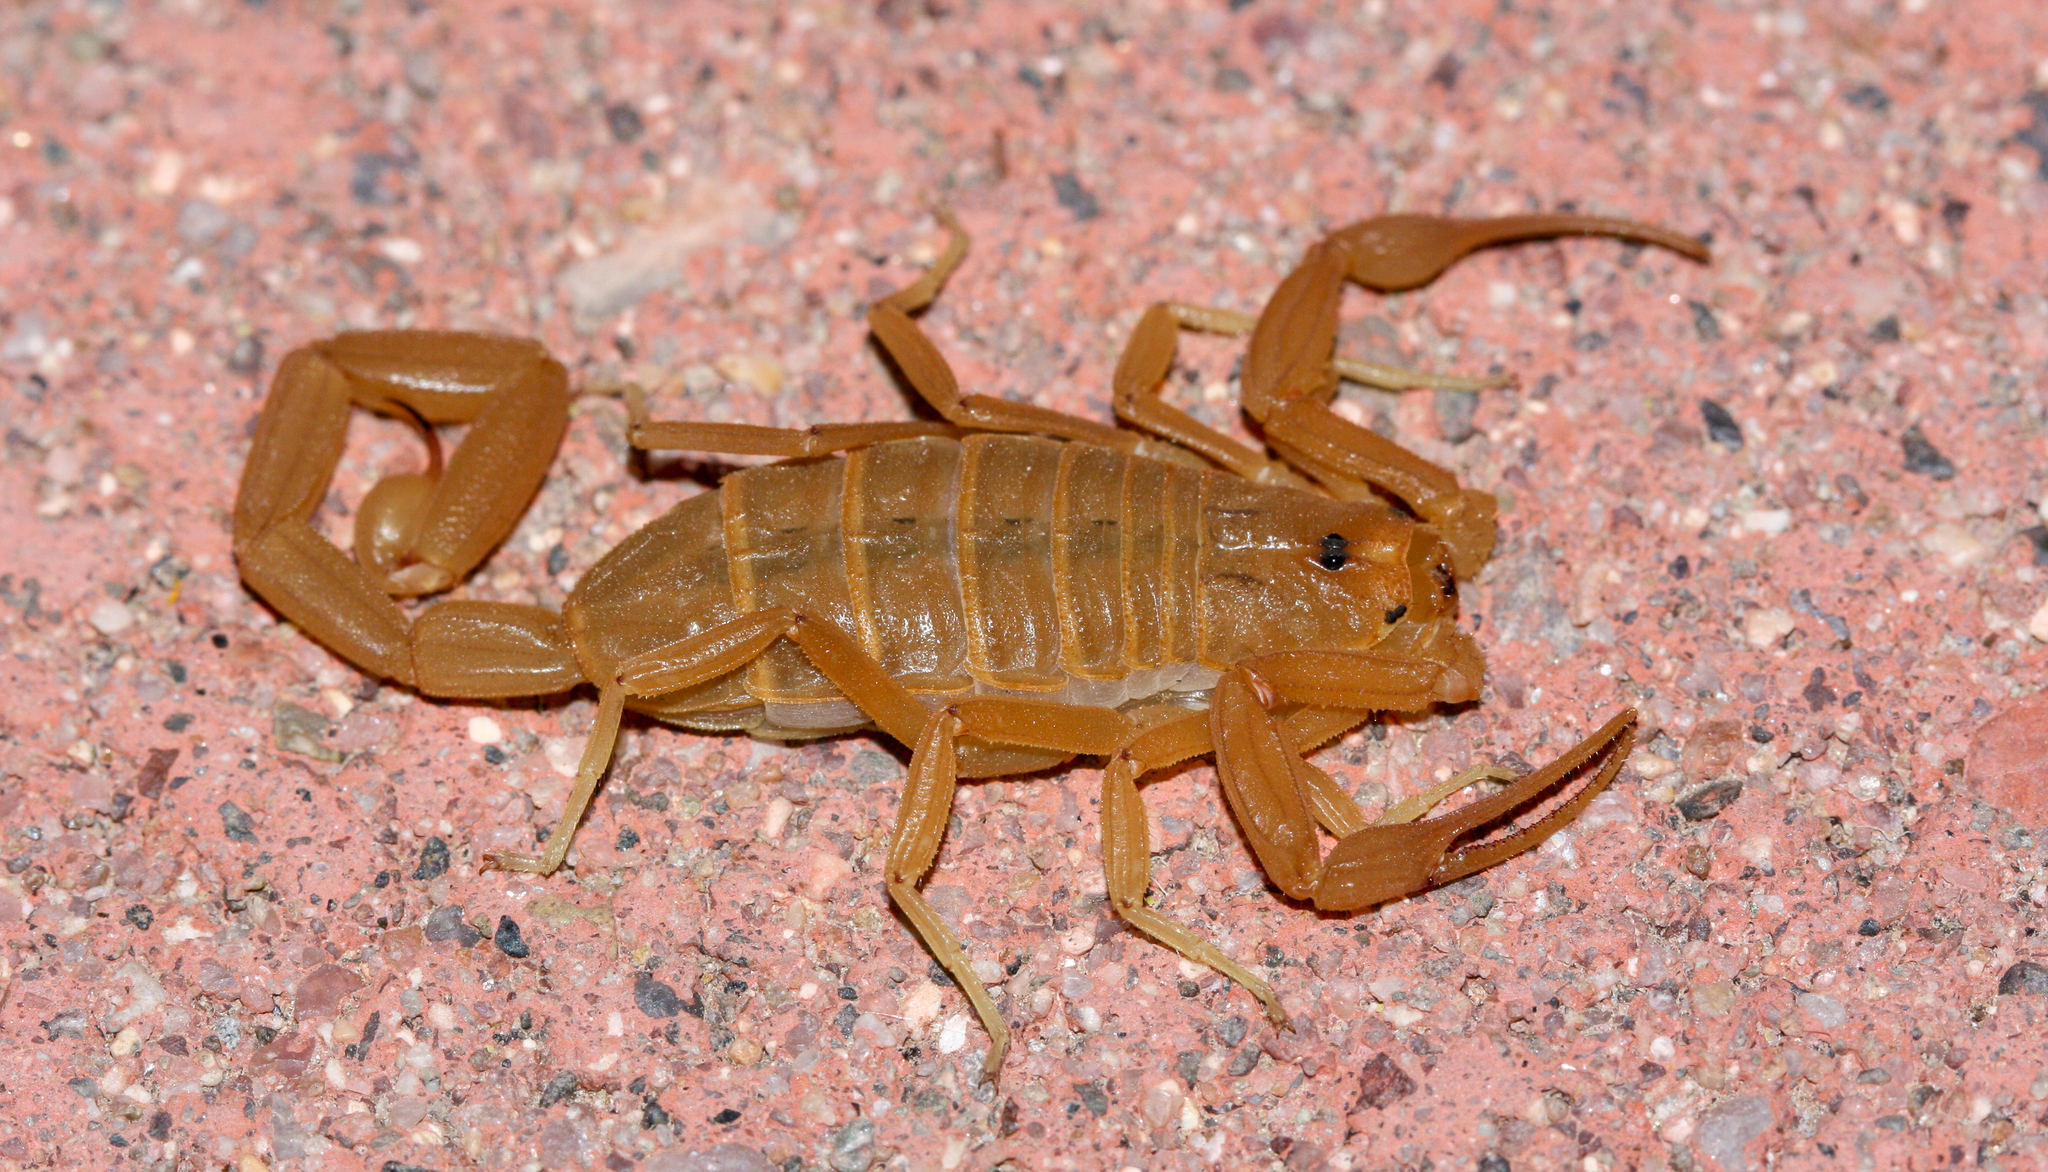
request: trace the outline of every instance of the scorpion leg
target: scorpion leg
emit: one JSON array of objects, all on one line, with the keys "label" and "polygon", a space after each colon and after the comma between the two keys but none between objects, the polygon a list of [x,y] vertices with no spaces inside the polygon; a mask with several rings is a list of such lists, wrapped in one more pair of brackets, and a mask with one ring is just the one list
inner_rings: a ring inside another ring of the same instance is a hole
[{"label": "scorpion leg", "polygon": [[1272,987],[1209,941],[1147,905],[1146,898],[1150,883],[1150,849],[1148,817],[1136,782],[1145,774],[1209,750],[1205,713],[1192,712],[1144,732],[1109,761],[1103,774],[1102,840],[1106,883],[1110,904],[1120,918],[1182,956],[1213,969],[1242,986],[1262,1003],[1271,1022],[1285,1026],[1288,1017]]},{"label": "scorpion leg", "polygon": [[983,1067],[983,1078],[993,1080],[999,1071],[1009,1043],[1009,1031],[990,993],[974,970],[960,941],[922,894],[918,886],[936,861],[953,803],[959,770],[956,741],[966,735],[989,742],[1079,754],[1112,752],[1131,736],[1131,720],[1113,709],[1077,707],[998,697],[973,697],[933,710],[917,737],[886,869],[886,889],[929,949],[962,988],[992,1039]]},{"label": "scorpion leg", "polygon": [[1473,249],[1511,241],[1559,235],[1597,234],[1659,244],[1704,262],[1709,254],[1697,240],[1653,226],[1624,220],[1571,215],[1507,217],[1493,220],[1462,220],[1415,215],[1378,217],[1342,228],[1310,248],[1301,265],[1284,279],[1260,316],[1246,354],[1243,376],[1244,409],[1264,427],[1266,440],[1276,453],[1341,499],[1363,499],[1377,489],[1397,497],[1440,531],[1451,548],[1458,577],[1475,574],[1493,549],[1495,504],[1492,495],[1460,488],[1453,473],[1329,411],[1338,372],[1331,362],[1342,283],[1347,279],[1382,290],[1407,289],[1426,283]]},{"label": "scorpion leg", "polygon": [[1483,565],[1493,546],[1495,505],[1492,495],[1461,488],[1453,472],[1329,411],[1338,378],[1329,361],[1337,329],[1337,311],[1346,263],[1339,246],[1326,239],[1312,247],[1300,265],[1283,280],[1260,317],[1247,349],[1242,375],[1243,409],[1263,426],[1267,442],[1287,463],[1311,476],[1338,499],[1372,499],[1375,488],[1393,495],[1437,527],[1450,547],[1457,576],[1468,577]]},{"label": "scorpion leg", "polygon": [[[1572,820],[1615,776],[1633,744],[1634,710],[1627,710],[1546,767],[1516,781],[1497,794],[1470,803],[1449,814],[1417,822],[1396,821],[1415,817],[1449,792],[1425,794],[1420,802],[1403,803],[1377,824],[1345,834],[1326,859],[1315,836],[1311,779],[1287,730],[1266,715],[1267,703],[1290,700],[1289,688],[1239,666],[1226,676],[1215,693],[1210,719],[1224,791],[1263,868],[1284,891],[1326,909],[1350,911],[1453,880],[1532,848]],[[1578,792],[1530,826],[1499,839],[1452,850],[1458,839],[1495,823],[1534,802],[1591,761],[1602,756],[1606,763]],[[1342,687],[1339,679],[1325,682],[1325,693]],[[1377,706],[1362,693],[1358,708]]]},{"label": "scorpion leg", "polygon": [[564,810],[549,836],[546,850],[540,856],[498,851],[488,852],[483,861],[484,869],[499,869],[549,875],[560,867],[597,786],[609,767],[627,693],[623,686],[615,683],[601,689],[598,712],[579,764],[575,784],[566,800]]},{"label": "scorpion leg", "polygon": [[744,424],[679,421],[655,421],[648,418],[644,395],[636,386],[626,391],[630,418],[627,442],[636,449],[695,451],[768,456],[786,459],[823,456],[897,439],[931,435],[956,437],[960,429],[950,424],[919,421],[824,424],[794,430]]},{"label": "scorpion leg", "polygon": [[[1271,986],[1197,934],[1147,905],[1150,882],[1149,822],[1137,783],[1147,774],[1214,750],[1208,715],[1200,711],[1183,714],[1148,728],[1109,761],[1104,771],[1102,831],[1106,885],[1112,909],[1129,924],[1183,956],[1227,976],[1260,1000],[1274,1024],[1286,1025],[1286,1014]],[[1308,807],[1317,821],[1340,839],[1369,826],[1355,800],[1322,771],[1304,760],[1302,764]],[[1360,723],[1363,712],[1303,707],[1290,712],[1280,723],[1288,743],[1300,747],[1319,745]]]},{"label": "scorpion leg", "polygon": [[1038,434],[1085,442],[1158,459],[1184,463],[1194,462],[1176,447],[1150,442],[1124,429],[1037,406],[980,394],[963,395],[949,363],[911,316],[927,306],[967,252],[968,235],[950,213],[940,209],[937,214],[950,233],[949,245],[936,263],[915,282],[869,307],[869,326],[881,346],[919,395],[948,422],[967,430]]},{"label": "scorpion leg", "polygon": [[814,618],[792,608],[776,607],[746,614],[720,626],[618,663],[613,681],[600,687],[599,711],[579,766],[576,782],[541,856],[496,851],[486,858],[489,867],[549,874],[560,867],[588,804],[608,766],[626,698],[679,691],[747,665],[780,639],[787,638],[803,649],[823,673],[887,733],[913,745],[930,711],[924,704],[893,681],[862,647],[835,624]]},{"label": "scorpion leg", "polygon": [[[1134,426],[1189,449],[1246,478],[1263,483],[1306,484],[1286,466],[1209,427],[1163,400],[1162,389],[1176,353],[1178,332],[1183,329],[1234,335],[1252,333],[1259,319],[1236,311],[1163,301],[1150,307],[1140,320],[1122,354],[1113,379],[1114,409],[1119,417]],[[1477,390],[1512,385],[1513,375],[1470,377],[1434,374],[1339,356],[1331,359],[1331,369],[1344,378],[1389,390],[1431,388]]]}]

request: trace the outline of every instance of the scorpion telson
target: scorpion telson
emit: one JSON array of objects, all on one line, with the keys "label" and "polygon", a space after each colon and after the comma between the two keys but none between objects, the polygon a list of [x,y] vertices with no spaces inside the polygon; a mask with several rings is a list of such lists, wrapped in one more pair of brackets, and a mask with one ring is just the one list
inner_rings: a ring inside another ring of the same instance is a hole
[{"label": "scorpion telson", "polygon": [[[1238,982],[1281,1024],[1287,1017],[1268,983],[1148,899],[1150,848],[1141,780],[1188,758],[1214,754],[1221,789],[1257,862],[1281,891],[1327,910],[1359,909],[1463,877],[1528,850],[1570,822],[1613,778],[1632,748],[1634,711],[1624,710],[1549,764],[1436,818],[1422,815],[1487,771],[1462,775],[1392,806],[1375,821],[1305,754],[1379,713],[1476,700],[1485,662],[1456,615],[1456,579],[1480,569],[1494,545],[1494,498],[1328,408],[1341,375],[1392,387],[1502,385],[1376,366],[1334,355],[1339,294],[1346,279],[1385,290],[1419,286],[1472,248],[1541,236],[1601,233],[1707,257],[1697,241],[1645,224],[1565,214],[1476,221],[1397,214],[1350,225],[1315,243],[1258,316],[1163,302],[1140,317],[1112,379],[1114,409],[1130,430],[960,389],[948,363],[914,320],[965,255],[967,235],[941,214],[953,237],[933,269],[868,311],[875,339],[944,422],[824,423],[800,430],[651,419],[639,394],[628,392],[633,447],[780,456],[782,461],[737,472],[632,534],[588,570],[559,610],[505,602],[442,600],[409,615],[393,599],[437,593],[461,581],[511,532],[549,468],[568,420],[568,372],[535,342],[467,332],[350,333],[295,349],[282,360],[254,434],[234,513],[234,545],[243,580],[285,618],[367,672],[436,697],[544,696],[591,685],[599,705],[571,792],[541,855],[491,853],[487,865],[546,874],[562,866],[628,710],[688,729],[793,740],[874,728],[914,748],[884,875],[888,894],[970,1001],[992,1037],[983,1072],[999,1070],[1010,1034],[999,1007],[920,885],[938,857],[959,779],[1027,773],[1079,756],[1102,757],[1101,831],[1108,903],[1132,927]],[[468,429],[444,465],[379,481],[359,505],[353,559],[315,527],[355,407]],[[1240,385],[1263,451],[1207,427],[1160,399],[1181,328],[1250,335]],[[1536,809],[1577,777],[1567,798]]]}]

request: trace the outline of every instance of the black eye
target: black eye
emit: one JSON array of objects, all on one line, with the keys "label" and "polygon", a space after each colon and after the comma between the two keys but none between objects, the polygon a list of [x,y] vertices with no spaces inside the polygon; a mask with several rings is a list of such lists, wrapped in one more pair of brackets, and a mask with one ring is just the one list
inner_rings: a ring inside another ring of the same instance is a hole
[{"label": "black eye", "polygon": [[1317,561],[1322,568],[1332,571],[1340,570],[1348,563],[1348,540],[1338,534],[1332,533],[1322,538],[1320,551]]},{"label": "black eye", "polygon": [[1457,597],[1458,589],[1455,577],[1446,565],[1440,563],[1432,568],[1432,575],[1445,597]]}]

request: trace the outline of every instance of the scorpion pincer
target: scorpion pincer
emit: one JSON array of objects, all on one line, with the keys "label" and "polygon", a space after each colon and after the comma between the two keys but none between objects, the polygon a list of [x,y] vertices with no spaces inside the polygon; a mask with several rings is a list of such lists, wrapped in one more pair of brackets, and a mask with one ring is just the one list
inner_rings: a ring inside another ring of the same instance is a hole
[{"label": "scorpion pincer", "polygon": [[[1410,712],[1477,699],[1485,662],[1457,621],[1457,583],[1481,568],[1493,545],[1493,497],[1329,409],[1340,375],[1388,385],[1497,385],[1372,366],[1333,355],[1343,281],[1387,290],[1421,285],[1473,248],[1529,237],[1603,233],[1707,258],[1698,241],[1644,224],[1571,215],[1467,221],[1401,214],[1344,227],[1313,246],[1256,318],[1192,305],[1156,304],[1141,318],[1114,375],[1115,412],[1136,431],[961,390],[944,358],[914,320],[967,250],[959,225],[934,268],[869,311],[871,329],[902,374],[945,422],[865,422],[794,429],[651,420],[633,395],[633,446],[776,456],[782,461],[738,471],[626,538],[582,577],[560,612],[505,602],[441,600],[409,616],[394,599],[440,593],[460,581],[511,531],[546,473],[567,423],[568,373],[535,342],[467,332],[350,333],[296,349],[282,361],[256,429],[234,512],[234,544],[243,580],[278,612],[364,671],[435,697],[482,698],[553,695],[590,683],[600,701],[575,784],[543,855],[491,854],[489,865],[546,874],[558,868],[611,755],[623,710],[701,731],[797,740],[875,728],[914,748],[884,876],[890,896],[967,995],[993,1039],[983,1072],[999,1071],[1010,1031],[959,942],[918,889],[941,845],[957,780],[1018,774],[1082,756],[1104,758],[1101,831],[1110,905],[1134,928],[1238,982],[1284,1024],[1282,1005],[1265,981],[1147,901],[1150,851],[1140,780],[1187,758],[1213,753],[1224,795],[1258,863],[1282,892],[1325,909],[1359,909],[1463,877],[1530,849],[1571,821],[1613,778],[1632,748],[1634,712],[1627,709],[1547,765],[1438,817],[1420,817],[1489,770],[1476,770],[1396,805],[1375,821],[1305,754],[1381,711]],[[351,558],[312,526],[341,454],[352,407],[469,429],[445,465],[380,480],[360,504]],[[1159,398],[1181,328],[1250,334],[1241,391],[1267,452],[1211,430]],[[1517,830],[1504,827],[1582,773],[1578,789]]]}]

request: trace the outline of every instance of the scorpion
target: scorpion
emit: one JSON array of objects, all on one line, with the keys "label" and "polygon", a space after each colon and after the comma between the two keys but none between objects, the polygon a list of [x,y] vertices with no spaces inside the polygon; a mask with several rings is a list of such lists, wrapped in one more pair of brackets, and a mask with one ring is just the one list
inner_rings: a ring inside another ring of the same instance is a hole
[{"label": "scorpion", "polygon": [[[1472,249],[1528,238],[1603,234],[1708,259],[1700,241],[1650,224],[1562,213],[1477,220],[1390,214],[1343,227],[1314,244],[1256,317],[1184,303],[1155,303],[1140,318],[1113,375],[1114,413],[1137,431],[961,389],[945,358],[915,320],[966,254],[968,234],[941,209],[950,240],[922,277],[870,307],[872,336],[941,421],[829,423],[798,429],[650,419],[644,393],[627,388],[631,447],[780,457],[734,473],[625,538],[582,577],[559,610],[506,602],[443,599],[410,614],[397,602],[452,588],[510,533],[545,476],[568,423],[568,371],[535,341],[474,332],[350,332],[295,349],[281,361],[255,430],[233,514],[233,544],[243,580],[278,613],[361,670],[428,696],[475,699],[548,696],[593,684],[598,708],[571,790],[543,854],[488,853],[482,865],[547,875],[558,869],[610,760],[624,710],[693,730],[796,741],[876,728],[913,750],[883,875],[889,896],[974,1007],[991,1040],[982,1077],[999,1073],[1011,1032],[957,938],[919,889],[938,857],[958,781],[1039,771],[1082,756],[1101,758],[1101,840],[1109,906],[1130,926],[1239,984],[1282,1026],[1288,1017],[1268,982],[1148,902],[1151,844],[1139,783],[1149,774],[1206,754],[1255,861],[1285,895],[1325,910],[1357,910],[1456,880],[1529,850],[1569,823],[1614,777],[1633,747],[1635,711],[1627,708],[1552,762],[1523,776],[1478,768],[1391,806],[1376,821],[1306,754],[1381,712],[1409,713],[1478,699],[1485,661],[1457,620],[1458,583],[1478,572],[1493,548],[1495,498],[1330,409],[1341,376],[1393,387],[1503,384],[1379,367],[1334,354],[1343,282],[1389,291],[1421,286]],[[412,421],[430,447],[428,471],[384,476],[359,504],[351,558],[314,528],[355,407]],[[1241,370],[1241,408],[1257,426],[1265,452],[1206,426],[1161,398],[1181,329],[1250,335]],[[1506,784],[1434,818],[1422,815],[1483,777]],[[1525,826],[1511,825],[1578,776],[1584,784]],[[434,427],[469,425],[444,467]]]}]

